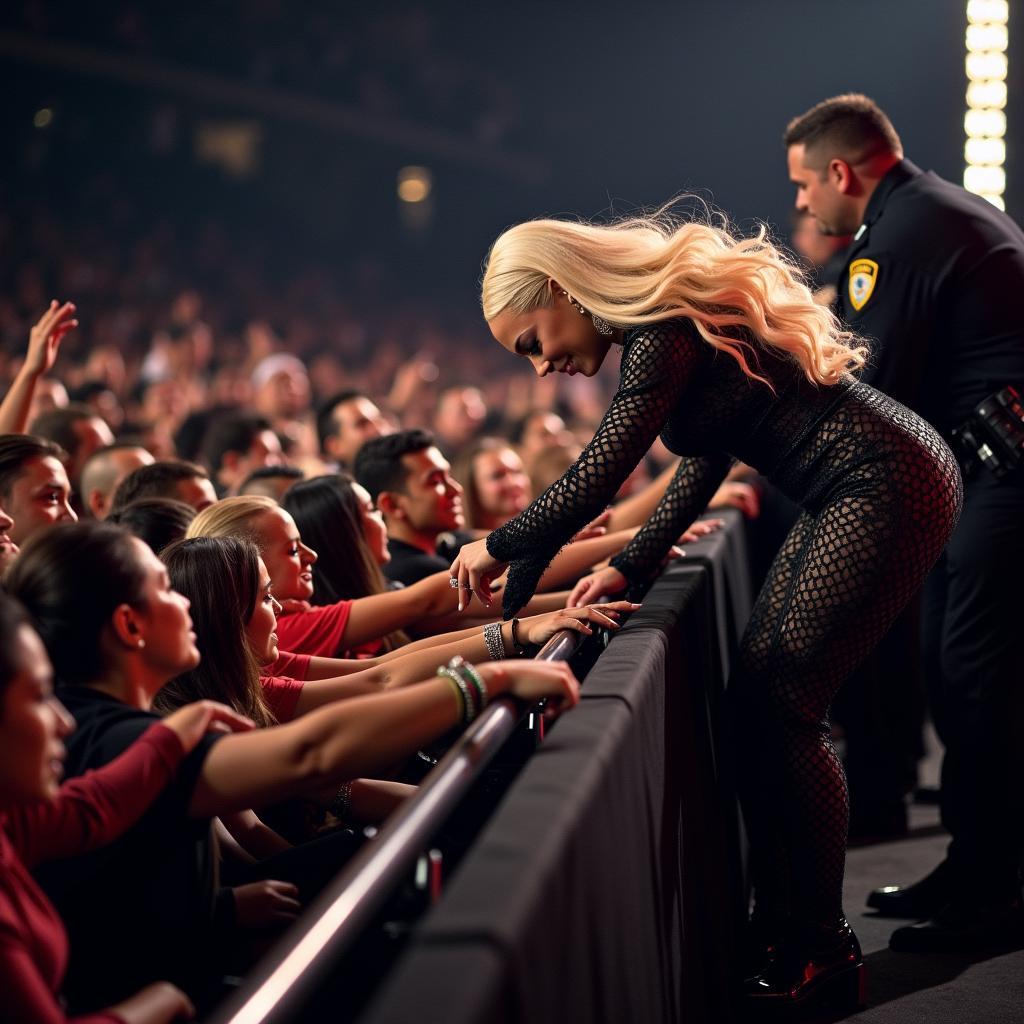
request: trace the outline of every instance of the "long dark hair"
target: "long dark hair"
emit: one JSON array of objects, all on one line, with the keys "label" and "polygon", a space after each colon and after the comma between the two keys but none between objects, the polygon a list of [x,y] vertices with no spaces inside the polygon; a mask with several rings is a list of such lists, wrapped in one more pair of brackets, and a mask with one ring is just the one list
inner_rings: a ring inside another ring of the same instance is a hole
[{"label": "long dark hair", "polygon": [[84,686],[101,678],[105,667],[100,639],[116,608],[122,604],[144,606],[146,574],[139,557],[138,541],[122,528],[111,524],[84,521],[57,525],[30,538],[5,576],[4,589],[23,604],[49,653],[58,683]]},{"label": "long dark hair", "polygon": [[[387,582],[364,538],[361,505],[352,488],[353,478],[347,474],[327,474],[294,484],[281,499],[281,505],[293,518],[303,541],[317,552],[318,559],[314,569],[314,591],[310,602],[315,605],[325,605],[382,593],[387,590]],[[382,650],[391,650],[409,641],[407,636],[399,630],[383,638]]]},{"label": "long dark hair", "polygon": [[264,726],[277,724],[263,697],[258,663],[249,646],[244,630],[260,598],[259,553],[253,542],[230,537],[202,537],[174,542],[160,553],[174,588],[188,598],[191,604],[190,613],[202,658],[197,667],[176,677],[157,694],[153,706],[163,713],[200,699],[214,699],[225,703]]}]

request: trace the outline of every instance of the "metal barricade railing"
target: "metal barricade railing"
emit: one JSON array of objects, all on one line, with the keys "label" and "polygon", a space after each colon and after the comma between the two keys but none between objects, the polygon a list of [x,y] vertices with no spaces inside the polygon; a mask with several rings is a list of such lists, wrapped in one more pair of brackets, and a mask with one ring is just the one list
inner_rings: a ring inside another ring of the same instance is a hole
[{"label": "metal barricade railing", "polygon": [[[508,739],[527,709],[525,705],[509,696],[496,699],[458,739],[436,767],[423,779],[416,791],[310,905],[299,920],[247,978],[241,987],[209,1018],[212,1024],[262,1024],[280,1021],[313,993],[319,980],[372,921],[430,843],[432,837]],[[537,660],[564,661],[572,657],[582,641],[581,633],[565,629],[551,638],[536,656]]]}]

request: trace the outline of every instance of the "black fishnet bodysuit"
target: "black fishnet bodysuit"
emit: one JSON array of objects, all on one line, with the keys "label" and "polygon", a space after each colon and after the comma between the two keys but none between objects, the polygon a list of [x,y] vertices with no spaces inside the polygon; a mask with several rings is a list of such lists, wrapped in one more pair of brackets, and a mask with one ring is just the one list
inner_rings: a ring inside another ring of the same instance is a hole
[{"label": "black fishnet bodysuit", "polygon": [[655,513],[613,564],[634,582],[656,573],[668,549],[713,495],[735,457],[756,468],[804,509],[773,563],[746,629],[730,690],[736,712],[740,791],[750,837],[758,903],[781,904],[798,920],[834,927],[839,923],[848,813],[845,776],[829,737],[828,708],[841,683],[880,639],[937,558],[959,515],[962,487],[955,459],[937,433],[914,413],[863,384],[847,381],[831,387],[814,387],[793,362],[755,343],[761,375],[772,381],[773,390],[743,374],[735,360],[704,343],[688,319],[642,327],[626,336],[619,388],[594,437],[575,464],[522,514],[487,537],[490,554],[512,565],[504,597],[506,615],[526,603],[546,565],[566,540],[604,508],[659,433],[671,451],[686,455]]}]

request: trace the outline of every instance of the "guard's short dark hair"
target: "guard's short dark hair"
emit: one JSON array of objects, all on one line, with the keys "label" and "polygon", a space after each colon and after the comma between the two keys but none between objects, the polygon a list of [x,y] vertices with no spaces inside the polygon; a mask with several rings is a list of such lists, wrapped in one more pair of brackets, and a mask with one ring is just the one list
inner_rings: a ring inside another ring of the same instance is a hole
[{"label": "guard's short dark hair", "polygon": [[334,414],[339,405],[357,398],[369,397],[364,390],[353,388],[349,388],[338,392],[329,398],[318,408],[316,424],[318,437],[321,450],[322,452],[327,439],[335,434],[338,424]]},{"label": "guard's short dark hair", "polygon": [[30,434],[47,439],[59,445],[67,452],[74,452],[81,442],[74,432],[75,423],[100,417],[96,410],[86,404],[73,402],[64,407],[47,410],[36,417],[30,426]]},{"label": "guard's short dark hair", "polygon": [[369,493],[375,503],[381,493],[387,491],[404,492],[408,471],[401,461],[404,455],[416,453],[437,445],[434,436],[426,430],[416,428],[367,440],[357,453],[353,469],[355,478]]},{"label": "guard's short dark hair", "polygon": [[209,475],[203,467],[195,463],[182,460],[163,460],[134,470],[119,484],[112,498],[111,507],[112,512],[144,498],[167,498],[178,499],[177,485],[182,481],[196,479],[209,479]]},{"label": "guard's short dark hair", "polygon": [[200,459],[213,474],[220,470],[224,455],[232,451],[243,453],[247,452],[259,434],[272,429],[270,421],[264,417],[257,414],[239,411],[228,413],[215,419],[209,426],[200,449]]},{"label": "guard's short dark hair", "polygon": [[896,130],[887,116],[874,101],[862,94],[850,93],[826,99],[791,121],[784,134],[784,142],[787,148],[802,143],[805,148],[805,166],[823,165],[834,156],[852,163],[880,153],[902,154],[902,145]]},{"label": "guard's short dark hair", "polygon": [[9,497],[14,484],[22,474],[24,465],[31,460],[47,457],[55,458],[63,464],[68,458],[67,452],[57,444],[45,438],[22,434],[0,434],[0,495],[5,499]]}]

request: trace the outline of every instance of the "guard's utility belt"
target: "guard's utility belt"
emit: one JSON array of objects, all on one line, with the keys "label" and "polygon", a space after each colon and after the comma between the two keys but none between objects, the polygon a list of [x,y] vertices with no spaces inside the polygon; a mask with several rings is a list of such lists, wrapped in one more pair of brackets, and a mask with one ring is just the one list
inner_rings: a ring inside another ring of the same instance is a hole
[{"label": "guard's utility belt", "polygon": [[966,421],[952,431],[952,443],[966,478],[983,465],[998,479],[1002,479],[1024,466],[1024,406],[1019,389],[1010,385],[991,395],[976,406]]}]

